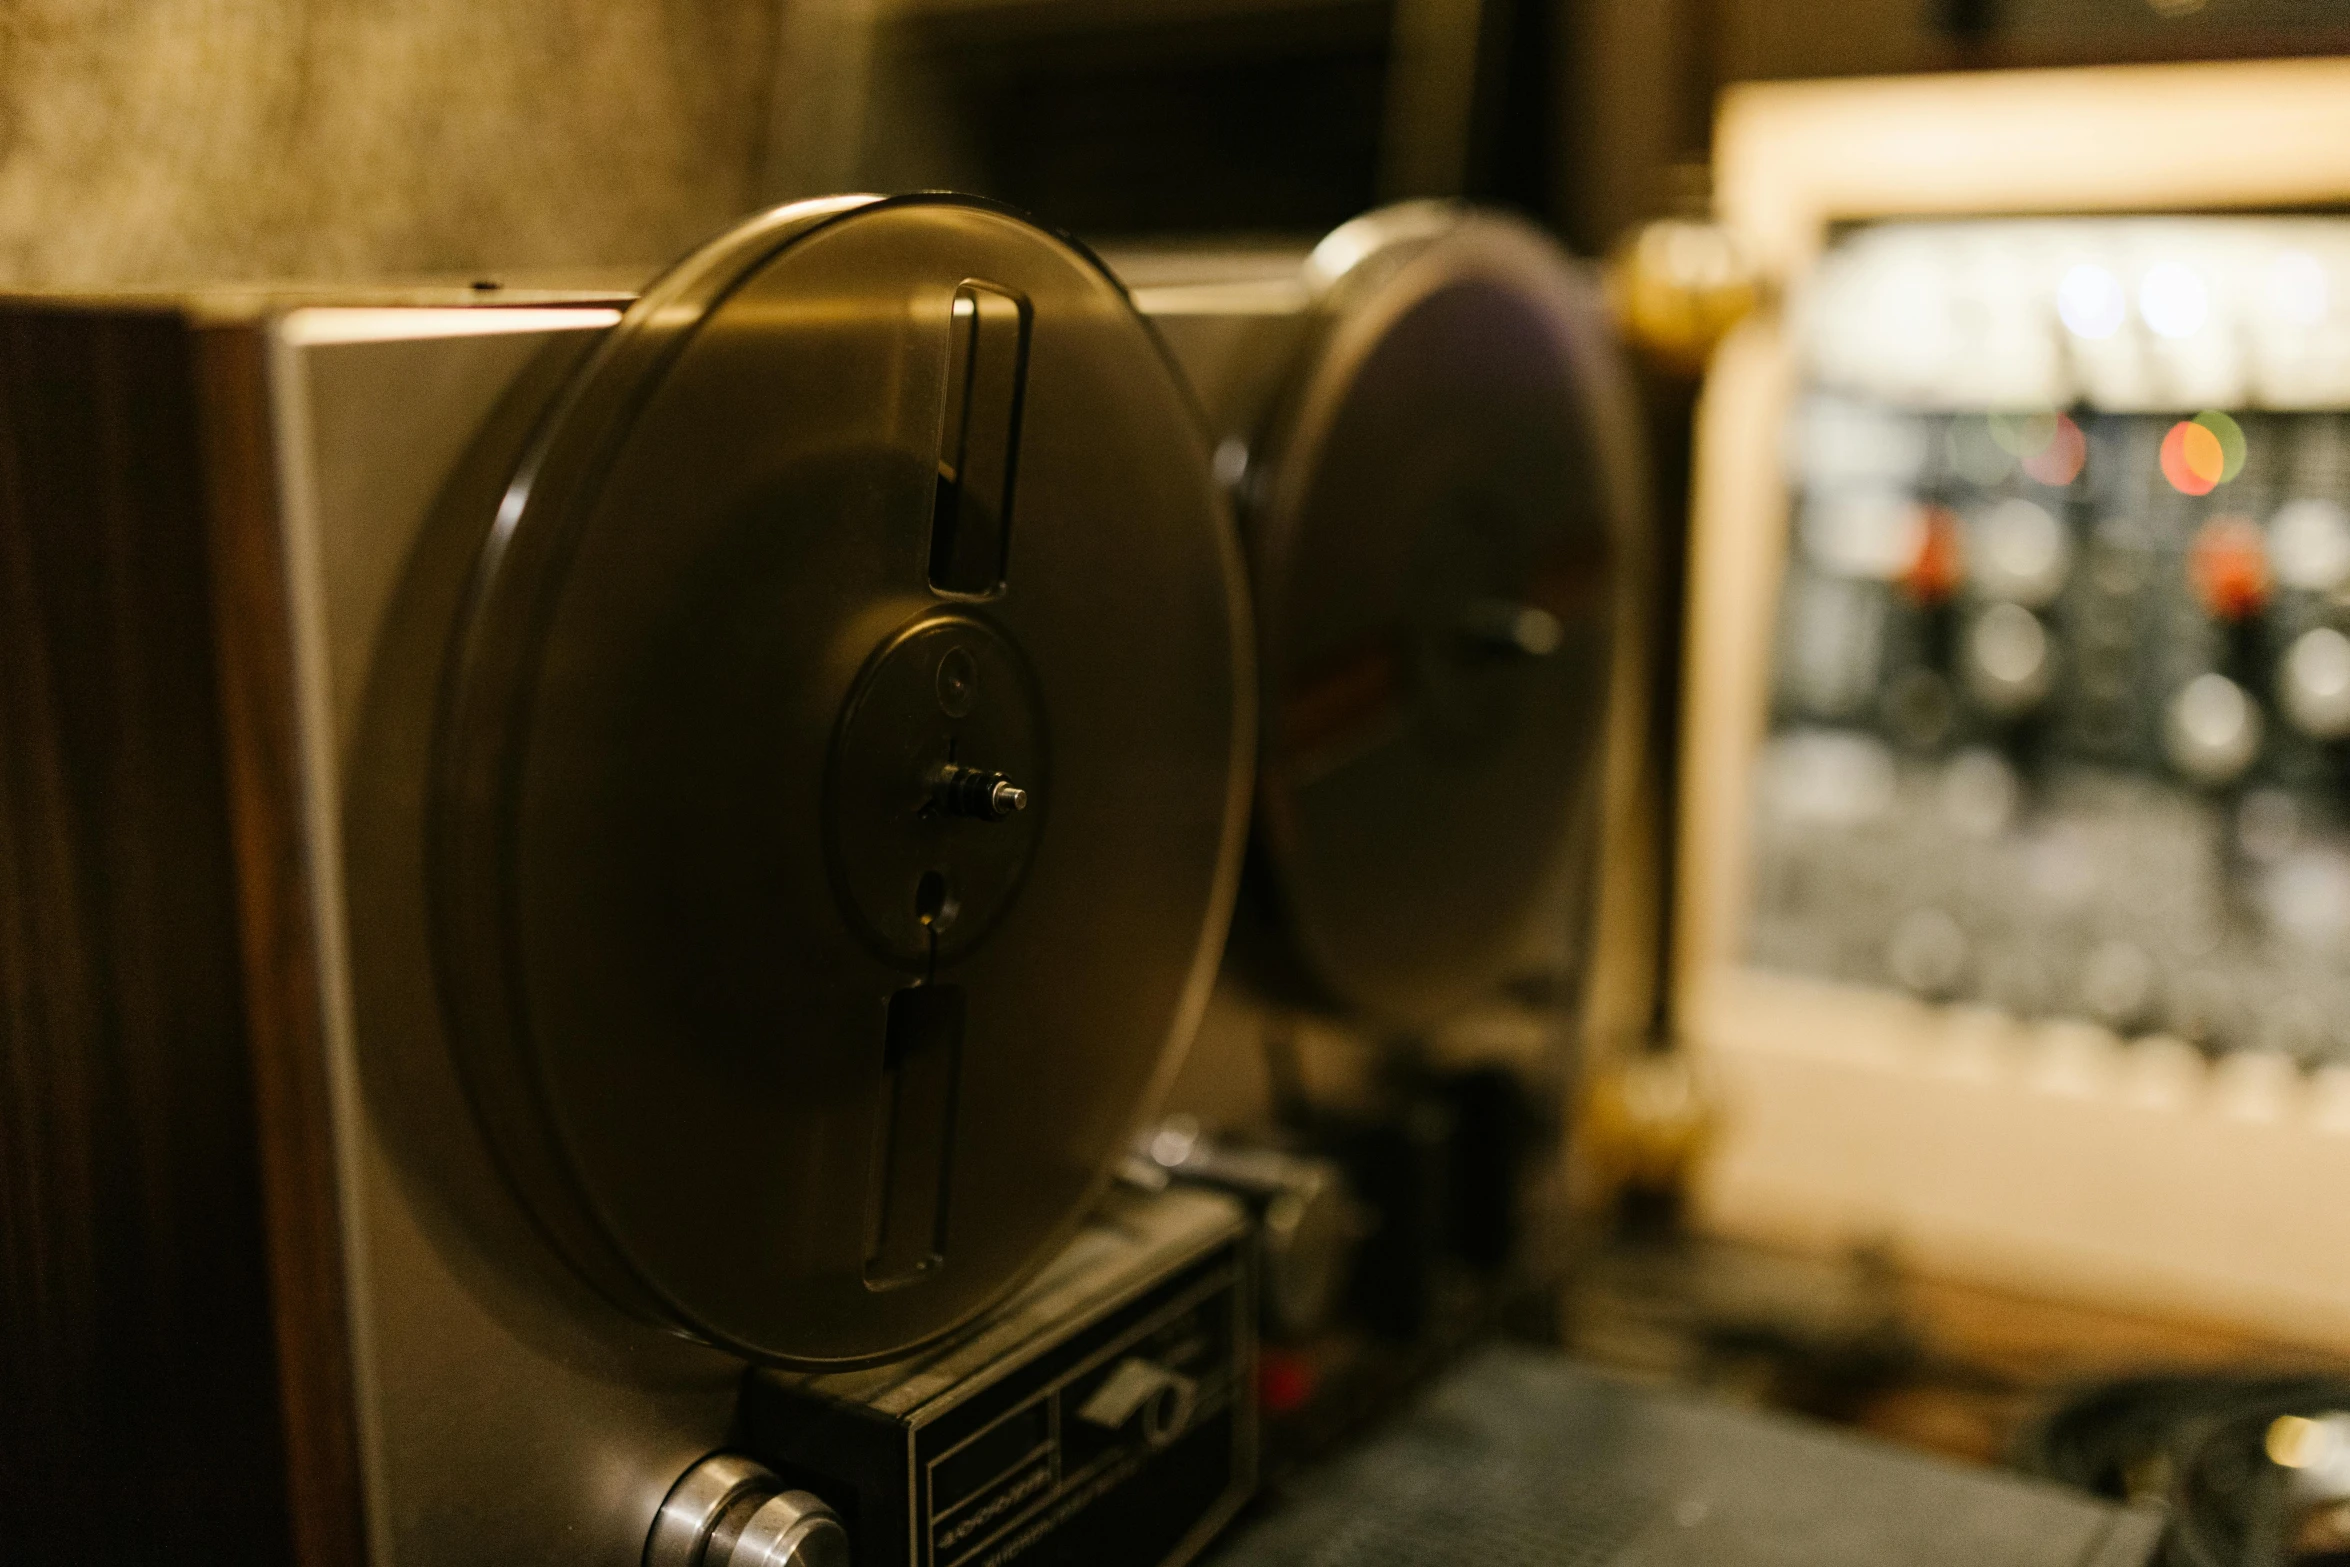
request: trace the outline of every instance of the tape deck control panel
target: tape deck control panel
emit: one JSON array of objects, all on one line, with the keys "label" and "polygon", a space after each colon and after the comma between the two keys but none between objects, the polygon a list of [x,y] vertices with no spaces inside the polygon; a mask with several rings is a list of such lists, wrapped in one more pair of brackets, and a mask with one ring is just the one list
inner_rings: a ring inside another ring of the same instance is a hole
[{"label": "tape deck control panel", "polygon": [[1890,222],[1849,232],[1823,258],[1799,326],[1807,381],[1785,444],[1796,499],[1773,653],[1769,731],[1757,779],[1750,957],[1763,966],[2041,1018],[2079,1018],[2126,1035],[2164,1035],[2210,1051],[2262,1050],[2316,1065],[2350,1059],[2341,964],[2350,940],[2350,424],[2343,298],[2350,289],[2350,227],[2329,218],[2216,218]]}]

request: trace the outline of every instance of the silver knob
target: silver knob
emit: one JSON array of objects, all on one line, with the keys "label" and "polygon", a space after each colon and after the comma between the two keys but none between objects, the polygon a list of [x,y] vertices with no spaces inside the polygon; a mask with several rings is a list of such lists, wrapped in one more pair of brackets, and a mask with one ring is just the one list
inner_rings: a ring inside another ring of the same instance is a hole
[{"label": "silver knob", "polygon": [[1031,802],[1028,789],[1014,784],[1000,773],[950,764],[938,770],[933,780],[932,805],[948,815],[983,821],[999,821],[1027,808]]},{"label": "silver knob", "polygon": [[2262,737],[2262,713],[2240,686],[2223,675],[2210,671],[2192,679],[2175,694],[2165,713],[2164,748],[2174,766],[2192,780],[2208,786],[2224,785],[2239,777],[2258,756]]},{"label": "silver knob", "polygon": [[849,1538],[837,1515],[813,1494],[786,1488],[770,1470],[740,1455],[718,1454],[697,1463],[676,1483],[658,1511],[644,1554],[644,1567],[850,1567]]},{"label": "silver knob", "polygon": [[1977,520],[1974,530],[1975,557],[1969,562],[1974,587],[1989,599],[2013,601],[2029,608],[2040,608],[2052,602],[2062,590],[2071,564],[2071,539],[2065,528],[2047,509],[2031,501],[2019,498],[2003,501]]},{"label": "silver knob", "polygon": [[2331,627],[2319,627],[2303,633],[2288,649],[2280,673],[2277,690],[2281,707],[2296,728],[2315,739],[2331,740],[2350,735],[2350,639]]},{"label": "silver knob", "polygon": [[2039,705],[2050,689],[2052,672],[2050,642],[2038,617],[2019,603],[2004,601],[1991,604],[1972,623],[1963,646],[1963,674],[1968,690],[1983,708],[1998,717],[2015,718]]},{"label": "silver knob", "polygon": [[2302,499],[2287,503],[2273,518],[2268,529],[2268,553],[2280,582],[2287,587],[2311,593],[2332,593],[2350,578],[2350,513],[2333,501],[2320,499]]}]

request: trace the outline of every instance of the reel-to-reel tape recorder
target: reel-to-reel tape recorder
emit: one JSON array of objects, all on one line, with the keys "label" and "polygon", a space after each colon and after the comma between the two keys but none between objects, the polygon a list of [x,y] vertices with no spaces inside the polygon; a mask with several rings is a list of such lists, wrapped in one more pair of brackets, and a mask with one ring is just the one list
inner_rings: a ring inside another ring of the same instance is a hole
[{"label": "reel-to-reel tape recorder", "polygon": [[1450,203],[1421,201],[1382,209],[1340,227],[1304,254],[1276,248],[1106,252],[1198,391],[1242,524],[1256,609],[1264,722],[1256,817],[1257,863],[1243,917],[1253,989],[1361,1020],[1373,1032],[1428,1030],[1514,977],[1573,965],[1576,900],[1588,894],[1604,723],[1627,561],[1643,551],[1642,478],[1628,382],[1595,283],[1528,224]]},{"label": "reel-to-reel tape recorder", "polygon": [[[1216,983],[1248,854],[1251,915],[1226,971],[1251,993],[1335,1006],[1371,1032],[1427,1028],[1518,967],[1526,940],[1565,943],[1589,841],[1617,576],[1635,517],[1602,336],[1527,230],[1441,208],[1404,208],[1338,231],[1284,289],[1125,286],[1085,250],[983,200],[929,196],[800,203],[745,223],[635,294],[383,288],[10,302],[0,309],[0,515],[7,537],[4,722],[26,783],[0,805],[23,916],[0,961],[48,1009],[11,1036],[7,1128],[25,1171],[134,1166],[192,1194],[133,1221],[53,1180],[22,1181],[4,1204],[41,1265],[15,1271],[18,1404],[82,1436],[3,1463],[8,1535],[90,1555],[87,1518],[150,1539],[180,1498],[241,1497],[173,1520],[193,1554],[401,1565],[547,1561],[686,1567],[1181,1561],[1247,1496],[1255,1457],[1256,1252],[1239,1204],[1200,1188],[1110,1189],[1137,1125],[1165,1096]],[[134,889],[152,913],[81,918],[110,889]],[[124,1498],[121,1466],[175,1478]]]},{"label": "reel-to-reel tape recorder", "polygon": [[[1067,1247],[1183,1050],[1215,970],[1240,864],[1255,733],[1250,624],[1237,544],[1182,385],[1116,283],[1083,252],[984,202],[927,197],[806,203],[754,220],[679,263],[638,298],[411,292],[20,302],[9,308],[10,517],[25,624],[57,636],[89,558],[79,502],[106,493],[124,550],[198,564],[211,606],[138,649],[218,673],[103,834],[213,833],[219,879],[189,895],[238,927],[246,957],[236,1005],[181,1025],[223,1082],[248,1073],[261,1110],[241,1159],[264,1201],[239,1278],[219,1291],[269,1308],[231,1341],[282,1408],[286,1437],[169,1458],[232,1488],[284,1456],[278,1541],[247,1536],[237,1554],[406,1563],[640,1561],[655,1521],[710,1493],[681,1561],[838,1561],[832,1525],[779,1479],[676,1485],[705,1456],[749,1435],[736,1398],[745,1362],[811,1372],[900,1360],[972,1323]],[[865,1560],[963,1561],[1089,1482],[1099,1498],[1200,1431],[1211,1476],[1153,1562],[1248,1487],[1247,1328],[1230,1323],[1148,1354],[1183,1405],[1096,1393],[1066,1408],[1123,1467],[1079,1475],[1075,1433],[1060,1432],[1052,1484],[944,1548],[852,1491],[826,1494]],[[1060,1313],[964,1376],[965,1393],[1005,1370],[1081,1379],[1114,1347],[1113,1376],[1146,1350],[1071,1341],[1180,1276],[1187,1319],[1210,1325],[1247,1266],[1230,1207],[1188,1194],[1150,1218],[1098,1221],[1090,1269],[1048,1276]],[[77,733],[20,702],[9,727],[73,765]],[[168,1440],[187,1372],[166,1364],[144,1391]],[[55,1369],[54,1402],[89,1398],[99,1366]],[[100,1125],[115,1107],[96,1099],[50,1106]]]},{"label": "reel-to-reel tape recorder", "polygon": [[[1233,1517],[1255,1484],[1259,1330],[1311,1332],[1317,1283],[1297,1167],[1164,1148],[1159,1191],[1113,1180],[1213,1001],[1244,1021],[1208,1038],[1187,1092],[1237,1067],[1231,1039],[1308,1012],[1355,1046],[1425,1039],[1497,993],[1554,1010],[1519,942],[1571,952],[1588,874],[1606,651],[1640,542],[1624,407],[1590,297],[1525,230],[1446,209],[1404,208],[1337,231],[1284,286],[1119,282],[1088,252],[984,201],[931,196],[802,203],[722,235],[638,294],[396,289],[0,301],[0,1321],[0,1546],[10,1561],[216,1560],[419,1567],[1178,1567]],[[1714,1482],[1751,1455],[1698,1416],[1670,1443],[1565,1419],[1554,1395],[1521,1410],[1547,1433],[1506,1476],[1589,1526],[1603,1497],[1553,1469],[1630,1462],[1656,1530],[1729,1502],[1700,1547],[1845,1538],[1846,1512]],[[1467,1118],[1387,1191],[1349,1167],[1386,1230],[1369,1293],[1400,1299],[1412,1257],[1501,1255],[1454,1221],[1505,1203],[1507,1176],[1461,1197],[1448,1183],[1494,1151]],[[1231,1549],[1283,1561],[1300,1527],[1357,1554],[1403,1538],[1482,1558],[1525,1510],[1427,1523],[1424,1463],[1388,1526],[1329,1531],[1334,1498]],[[1974,1547],[1935,1487],[1888,1456],[1844,1466],[1779,1436],[1823,1488],[1864,1470],[1905,1497],[1849,1557],[1897,1536]],[[1490,1436],[1438,1403],[1453,1464]]]}]

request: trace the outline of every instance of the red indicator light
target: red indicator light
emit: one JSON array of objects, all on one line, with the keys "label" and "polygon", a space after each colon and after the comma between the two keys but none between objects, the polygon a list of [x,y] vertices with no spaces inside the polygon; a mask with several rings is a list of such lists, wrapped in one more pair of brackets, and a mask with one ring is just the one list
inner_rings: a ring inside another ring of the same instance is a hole
[{"label": "red indicator light", "polygon": [[2039,483],[2053,487],[2067,486],[2079,475],[2088,453],[2084,434],[2073,420],[2049,410],[1989,414],[1987,421],[1989,436],[1999,449],[2016,459],[2022,472]]},{"label": "red indicator light", "polygon": [[1912,600],[1927,606],[1944,602],[1955,593],[1963,577],[1963,551],[1958,519],[1947,507],[1929,506],[1921,508],[1922,520],[1917,551],[1900,578],[1901,586]]},{"label": "red indicator light", "polygon": [[1280,1415],[1295,1411],[1310,1400],[1315,1390],[1316,1378],[1312,1367],[1303,1355],[1268,1348],[1261,1353],[1258,1370],[1258,1388],[1261,1409],[1267,1414]]},{"label": "red indicator light", "polygon": [[2165,479],[2179,492],[2192,496],[2208,495],[2226,476],[2226,455],[2220,436],[2204,424],[2182,420],[2169,430],[2161,446],[2160,463]]},{"label": "red indicator light", "polygon": [[2251,519],[2237,514],[2211,518],[2196,535],[2187,562],[2188,579],[2196,597],[2210,615],[2225,621],[2242,621],[2264,609],[2270,595],[2271,579],[2262,530]]},{"label": "red indicator light", "polygon": [[2027,475],[2040,484],[2052,487],[2065,487],[2078,478],[2088,453],[2085,436],[2076,423],[2068,417],[2060,415],[2055,418],[2047,442],[2037,450],[2023,456],[2020,466]]}]

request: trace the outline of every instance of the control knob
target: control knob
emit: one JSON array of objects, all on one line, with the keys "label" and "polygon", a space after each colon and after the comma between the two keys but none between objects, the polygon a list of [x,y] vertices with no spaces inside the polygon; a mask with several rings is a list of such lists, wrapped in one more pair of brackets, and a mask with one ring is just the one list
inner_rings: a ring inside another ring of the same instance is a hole
[{"label": "control knob", "polygon": [[702,1460],[686,1472],[662,1503],[646,1547],[643,1567],[850,1567],[849,1538],[838,1516],[813,1494],[787,1488],[775,1474],[748,1458],[721,1453]]}]

